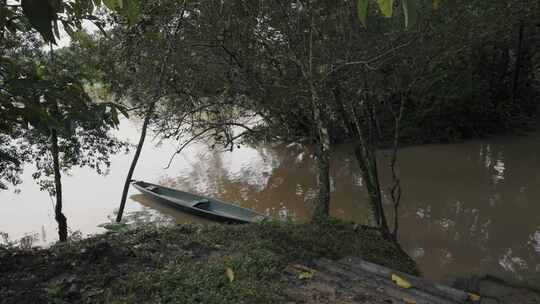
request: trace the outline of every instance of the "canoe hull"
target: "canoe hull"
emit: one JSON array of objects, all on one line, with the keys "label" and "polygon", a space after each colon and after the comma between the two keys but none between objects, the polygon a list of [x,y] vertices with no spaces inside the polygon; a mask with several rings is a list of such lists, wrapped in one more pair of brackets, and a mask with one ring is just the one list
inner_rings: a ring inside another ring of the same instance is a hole
[{"label": "canoe hull", "polygon": [[207,213],[194,208],[187,207],[170,201],[166,199],[152,195],[153,199],[167,205],[187,213],[193,214],[193,215],[209,219],[214,221],[233,224],[238,224],[251,223],[247,221],[237,219],[233,219],[225,217],[210,213]]},{"label": "canoe hull", "polygon": [[[132,184],[137,190],[154,198],[155,200],[185,212],[219,222],[235,224],[258,222],[265,218],[265,216],[254,211],[231,204],[223,202],[213,199],[161,186],[139,181],[132,182]],[[179,193],[176,195],[190,195],[190,198],[197,198],[201,200],[208,200],[213,205],[217,204],[221,208],[225,207],[231,210],[233,214],[223,214],[223,212],[211,212],[213,211],[197,208],[192,206],[193,203],[171,196],[167,196],[156,193],[148,188],[153,187],[173,193]],[[245,213],[249,214],[249,217],[235,215],[234,212],[241,213]]]}]

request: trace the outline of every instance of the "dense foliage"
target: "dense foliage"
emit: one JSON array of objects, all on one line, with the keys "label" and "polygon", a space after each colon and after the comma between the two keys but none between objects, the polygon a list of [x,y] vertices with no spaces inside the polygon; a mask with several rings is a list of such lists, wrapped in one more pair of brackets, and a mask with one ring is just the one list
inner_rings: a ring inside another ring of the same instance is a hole
[{"label": "dense foliage", "polygon": [[[287,5],[277,1],[233,1],[169,1],[141,5],[141,21],[134,26],[117,25],[113,31],[116,36],[101,41],[110,44],[107,67],[117,67],[116,73],[109,73],[106,82],[114,84],[113,91],[143,104],[159,101],[160,105],[152,122],[165,138],[210,133],[232,147],[235,136],[222,125],[231,125],[231,113],[254,114],[263,122],[256,127],[256,137],[315,144],[319,161],[320,213],[326,215],[329,196],[328,161],[330,143],[351,140],[360,142],[356,154],[365,179],[372,188],[375,218],[384,226],[384,214],[380,208],[381,199],[373,147],[398,142],[419,143],[457,140],[507,131],[524,130],[535,124],[538,112],[538,59],[539,29],[535,22],[540,11],[536,2],[490,3],[479,1],[456,1],[451,5],[439,5],[431,1],[418,1],[414,3],[421,13],[412,23],[412,14],[405,12],[410,1],[394,9],[406,13],[395,19],[371,18],[368,25],[357,1],[300,1]],[[392,15],[392,1],[378,1],[384,15]],[[370,15],[376,14],[377,6],[367,6]],[[403,28],[403,18],[407,18],[407,27]]]},{"label": "dense foliage", "polygon": [[425,29],[418,33],[418,43],[407,54],[407,64],[390,64],[390,69],[403,77],[409,78],[414,85],[408,95],[410,100],[405,117],[405,134],[412,142],[440,141],[457,140],[508,131],[523,131],[535,125],[538,117],[538,97],[540,90],[538,78],[540,39],[540,28],[538,22],[540,15],[540,7],[537,1],[491,2],[479,1],[458,1],[454,8],[444,8],[431,16]]},{"label": "dense foliage", "polygon": [[[90,165],[98,170],[121,145],[107,136],[107,131],[118,124],[118,111],[123,108],[111,103],[91,101],[85,88],[90,79],[98,79],[118,102],[126,103],[136,115],[145,117],[141,139],[126,181],[127,188],[146,134],[146,127],[151,126],[162,137],[180,140],[178,152],[194,140],[206,138],[231,150],[245,137],[314,144],[318,161],[319,203],[315,205],[315,215],[327,215],[330,196],[329,157],[332,144],[348,140],[357,142],[355,154],[371,197],[375,225],[386,226],[375,156],[376,145],[458,140],[500,132],[525,130],[536,124],[538,111],[540,53],[540,3],[532,0],[497,2],[455,0],[441,5],[441,1],[349,0],[345,1],[303,0],[287,3],[280,1],[200,1],[192,0],[134,1],[108,0],[45,1],[25,0],[13,5],[1,1],[0,108],[0,187],[17,183],[22,163],[32,161],[39,167],[35,177],[54,175],[57,191],[61,170],[76,165]],[[58,23],[78,41],[67,51],[47,53],[39,38],[29,30],[37,29],[44,41],[54,43],[59,36]],[[92,37],[74,32],[82,27],[83,20],[95,21],[101,30]],[[396,209],[399,203],[399,181],[394,171],[393,195]],[[397,18],[371,18],[380,13]],[[58,159],[52,169],[49,154]],[[110,11],[97,13],[102,7],[108,7]]]},{"label": "dense foliage", "polygon": [[[370,18],[369,26],[365,29],[358,18],[356,1],[333,2],[317,1],[299,2],[298,6],[284,6],[272,1],[258,3],[239,1],[233,3],[185,1],[166,1],[162,3],[143,4],[141,21],[132,27],[118,26],[117,36],[124,44],[115,44],[116,53],[108,53],[107,67],[116,66],[124,59],[124,66],[108,79],[135,93],[134,87],[155,89],[161,63],[166,51],[175,55],[168,57],[168,70],[160,87],[165,93],[172,108],[191,104],[198,97],[242,100],[234,105],[249,109],[264,118],[270,137],[293,140],[316,136],[307,82],[304,73],[311,55],[316,86],[325,104],[331,136],[334,141],[343,141],[355,137],[344,131],[339,99],[357,102],[364,97],[376,105],[377,137],[385,143],[391,138],[393,118],[385,103],[397,104],[402,99],[408,100],[401,135],[408,142],[451,141],[505,131],[522,130],[534,124],[537,112],[539,27],[536,21],[540,10],[536,1],[525,1],[489,3],[478,1],[457,1],[451,6],[442,5],[431,11],[432,1],[418,2],[417,6],[425,6],[414,27],[402,28],[402,17],[394,19]],[[172,51],[166,46],[171,34],[166,29],[175,22],[181,27],[181,38],[174,39]],[[312,26],[314,35],[311,53],[307,53]]]},{"label": "dense foliage", "polygon": [[125,21],[130,23],[136,21],[139,16],[139,0],[22,0],[10,1],[4,0],[0,2],[0,36],[4,36],[7,33],[15,34],[26,33],[32,29],[38,32],[45,42],[55,44],[61,36],[60,28],[72,36],[79,30],[83,29],[83,21],[91,22],[102,30],[105,24],[100,18],[95,15],[96,11],[106,7],[122,16]]},{"label": "dense foliage", "polygon": [[[42,40],[28,29],[28,24],[39,31],[45,41],[55,43],[50,26],[57,27],[57,14],[61,12],[66,18],[65,30],[69,30],[69,22],[75,22],[75,26],[79,27],[85,11],[76,6],[79,2],[55,2],[57,11],[48,11],[52,2],[44,1],[22,1],[20,5],[0,3],[0,25],[0,161],[0,188],[6,189],[9,184],[17,185],[20,181],[19,175],[25,164],[31,164],[36,169],[32,176],[43,189],[56,196],[55,217],[59,224],[59,239],[64,242],[67,238],[67,220],[62,211],[62,191],[61,174],[76,166],[88,166],[103,174],[109,165],[109,156],[121,150],[126,145],[110,136],[109,131],[119,124],[119,111],[123,111],[122,106],[101,100],[92,100],[87,89],[97,75],[92,68],[80,68],[77,59],[77,47],[66,50],[47,52]],[[19,14],[22,8],[25,17]]]},{"label": "dense foliage", "polygon": [[[36,179],[42,175],[41,169],[46,170],[48,160],[46,159],[47,140],[50,136],[50,131],[56,129],[65,141],[61,143],[64,156],[63,167],[68,168],[74,166],[88,165],[100,170],[100,163],[107,158],[108,153],[107,149],[97,149],[100,146],[113,148],[118,145],[114,140],[108,141],[106,134],[108,130],[118,124],[118,107],[110,103],[94,103],[84,89],[85,83],[91,76],[74,64],[66,51],[56,54],[46,54],[36,47],[13,37],[9,44],[0,50],[1,59],[0,66],[3,72],[0,79],[2,86],[0,93],[0,105],[2,109],[2,118],[0,131],[3,139],[1,164],[18,165],[26,161],[34,162],[39,171],[35,174]],[[86,157],[90,152],[85,150],[94,145],[100,158]]]}]

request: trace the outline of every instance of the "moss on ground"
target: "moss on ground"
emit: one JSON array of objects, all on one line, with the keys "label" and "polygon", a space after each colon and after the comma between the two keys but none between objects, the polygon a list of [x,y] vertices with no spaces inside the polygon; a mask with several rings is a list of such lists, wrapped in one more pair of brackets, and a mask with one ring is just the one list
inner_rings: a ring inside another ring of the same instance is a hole
[{"label": "moss on ground", "polygon": [[[286,266],[293,264],[310,265],[310,261],[322,257],[336,259],[348,256],[360,256],[366,260],[409,273],[417,273],[414,262],[396,245],[383,239],[377,231],[366,229],[336,220],[330,220],[316,225],[269,222],[247,225],[183,225],[172,227],[162,227],[148,226],[112,232],[75,242],[56,245],[48,249],[37,249],[26,251],[11,249],[0,249],[0,303],[21,303],[30,298],[32,303],[264,303],[279,303],[287,301],[285,291],[287,287],[283,276]],[[232,270],[234,277],[225,275],[227,267]]]}]

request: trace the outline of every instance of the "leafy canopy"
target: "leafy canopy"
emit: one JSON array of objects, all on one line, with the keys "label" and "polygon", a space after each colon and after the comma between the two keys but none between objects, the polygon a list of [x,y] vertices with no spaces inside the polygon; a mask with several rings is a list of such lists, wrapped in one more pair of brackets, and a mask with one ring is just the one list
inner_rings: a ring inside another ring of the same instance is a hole
[{"label": "leafy canopy", "polygon": [[0,3],[0,34],[4,34],[5,30],[15,33],[28,31],[29,26],[39,32],[45,42],[56,44],[56,39],[60,37],[59,23],[69,35],[82,28],[82,21],[87,20],[92,22],[103,30],[104,23],[95,14],[99,8],[105,7],[124,16],[128,23],[134,23],[139,17],[139,11],[140,7],[139,0],[42,0],[21,0],[18,4],[9,5],[4,1]]},{"label": "leafy canopy", "polygon": [[54,131],[58,139],[61,167],[65,170],[75,166],[90,166],[101,174],[109,164],[108,160],[110,155],[119,151],[125,145],[112,137],[109,132],[119,124],[119,113],[126,113],[121,106],[113,103],[92,99],[87,89],[95,80],[96,74],[90,67],[81,68],[76,46],[47,53],[42,50],[43,43],[31,33],[15,33],[7,32],[2,38],[0,51],[0,189],[6,189],[8,184],[16,185],[21,182],[20,175],[24,164],[33,163],[37,170],[33,176],[38,180],[43,189],[53,189],[50,177],[53,173],[50,151],[50,138]]}]

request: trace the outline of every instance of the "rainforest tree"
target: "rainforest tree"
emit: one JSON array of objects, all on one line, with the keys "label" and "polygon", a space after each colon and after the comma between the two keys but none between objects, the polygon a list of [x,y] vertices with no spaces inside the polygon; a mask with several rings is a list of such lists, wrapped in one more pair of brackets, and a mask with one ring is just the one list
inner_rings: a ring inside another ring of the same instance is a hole
[{"label": "rainforest tree", "polygon": [[[0,2],[0,170],[0,187],[5,188],[10,184],[20,184],[19,176],[24,164],[31,163],[37,168],[33,176],[43,189],[56,197],[55,216],[59,226],[59,241],[67,241],[67,220],[62,211],[62,172],[68,172],[73,166],[88,166],[100,173],[105,173],[109,163],[109,156],[123,148],[125,144],[118,141],[108,132],[119,124],[118,114],[124,109],[115,103],[91,100],[86,88],[96,75],[87,68],[82,68],[76,64],[78,54],[67,50],[46,52],[47,44],[54,44],[59,36],[58,25],[59,21],[71,35],[75,35],[74,29],[81,28],[82,20],[98,20],[93,15],[95,2],[89,1],[23,1],[13,3]],[[38,30],[40,37],[35,35],[32,29]]]}]

